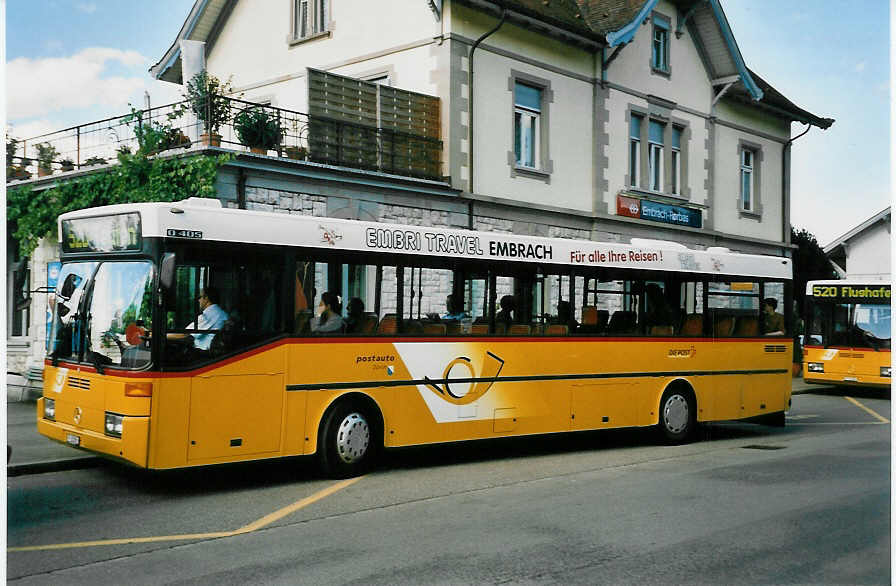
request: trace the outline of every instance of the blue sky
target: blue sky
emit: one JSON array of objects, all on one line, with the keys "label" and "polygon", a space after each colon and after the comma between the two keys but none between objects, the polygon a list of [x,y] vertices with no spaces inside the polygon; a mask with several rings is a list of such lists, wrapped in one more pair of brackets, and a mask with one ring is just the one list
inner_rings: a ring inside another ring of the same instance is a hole
[{"label": "blue sky", "polygon": [[[794,144],[791,219],[796,227],[809,229],[823,245],[890,205],[889,8],[887,0],[721,0],[746,64],[797,105],[819,116],[836,118],[834,126],[825,132],[814,128]],[[179,100],[179,87],[151,79],[147,71],[168,49],[193,4],[193,0],[122,1],[118,0],[6,0],[7,118],[15,136],[26,137],[127,112],[129,103],[142,104],[144,91],[149,91],[155,105]],[[802,132],[802,126],[795,123],[792,134]]]}]

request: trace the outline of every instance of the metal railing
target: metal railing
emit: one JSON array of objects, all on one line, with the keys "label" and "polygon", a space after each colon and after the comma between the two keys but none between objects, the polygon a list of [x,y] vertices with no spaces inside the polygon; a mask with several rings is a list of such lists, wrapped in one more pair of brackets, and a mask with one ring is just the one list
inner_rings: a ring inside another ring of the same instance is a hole
[{"label": "metal railing", "polygon": [[265,155],[434,180],[442,180],[442,144],[439,140],[390,129],[373,127],[331,117],[313,116],[299,112],[232,98],[216,97],[224,106],[215,133],[207,133],[208,112],[197,113],[193,103],[184,101],[120,115],[13,142],[7,139],[7,183],[116,163],[119,152],[154,154],[184,152],[214,146],[238,152],[252,151]]}]

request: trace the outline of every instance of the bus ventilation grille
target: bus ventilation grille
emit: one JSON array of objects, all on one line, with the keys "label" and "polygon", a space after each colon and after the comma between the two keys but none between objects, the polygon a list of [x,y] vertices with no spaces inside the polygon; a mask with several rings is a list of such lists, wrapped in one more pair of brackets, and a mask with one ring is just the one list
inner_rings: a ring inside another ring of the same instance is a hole
[{"label": "bus ventilation grille", "polygon": [[86,390],[90,390],[90,379],[68,376],[68,383],[70,387]]},{"label": "bus ventilation grille", "polygon": [[763,350],[767,353],[782,353],[786,352],[786,346],[780,345],[766,345]]}]

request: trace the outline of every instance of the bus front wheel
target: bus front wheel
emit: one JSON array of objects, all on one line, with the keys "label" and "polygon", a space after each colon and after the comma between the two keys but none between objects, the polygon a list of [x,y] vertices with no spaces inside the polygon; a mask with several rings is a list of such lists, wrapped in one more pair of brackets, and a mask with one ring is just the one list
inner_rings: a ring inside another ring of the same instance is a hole
[{"label": "bus front wheel", "polygon": [[368,408],[354,401],[342,401],[332,408],[324,420],[319,440],[319,456],[321,467],[325,474],[334,478],[346,478],[359,475],[367,471],[374,461],[376,450],[376,428],[375,421]]},{"label": "bus front wheel", "polygon": [[660,402],[658,429],[663,439],[668,443],[682,443],[687,441],[693,434],[696,428],[696,402],[690,390],[680,386],[674,386],[665,391]]}]

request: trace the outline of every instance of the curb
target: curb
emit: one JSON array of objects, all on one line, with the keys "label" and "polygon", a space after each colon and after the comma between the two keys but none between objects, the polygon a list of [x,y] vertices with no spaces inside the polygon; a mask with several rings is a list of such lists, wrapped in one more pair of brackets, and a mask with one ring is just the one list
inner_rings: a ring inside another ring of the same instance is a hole
[{"label": "curb", "polygon": [[91,468],[97,466],[102,460],[101,458],[92,456],[75,458],[48,461],[42,462],[34,462],[7,466],[7,477],[12,477],[47,473]]}]

